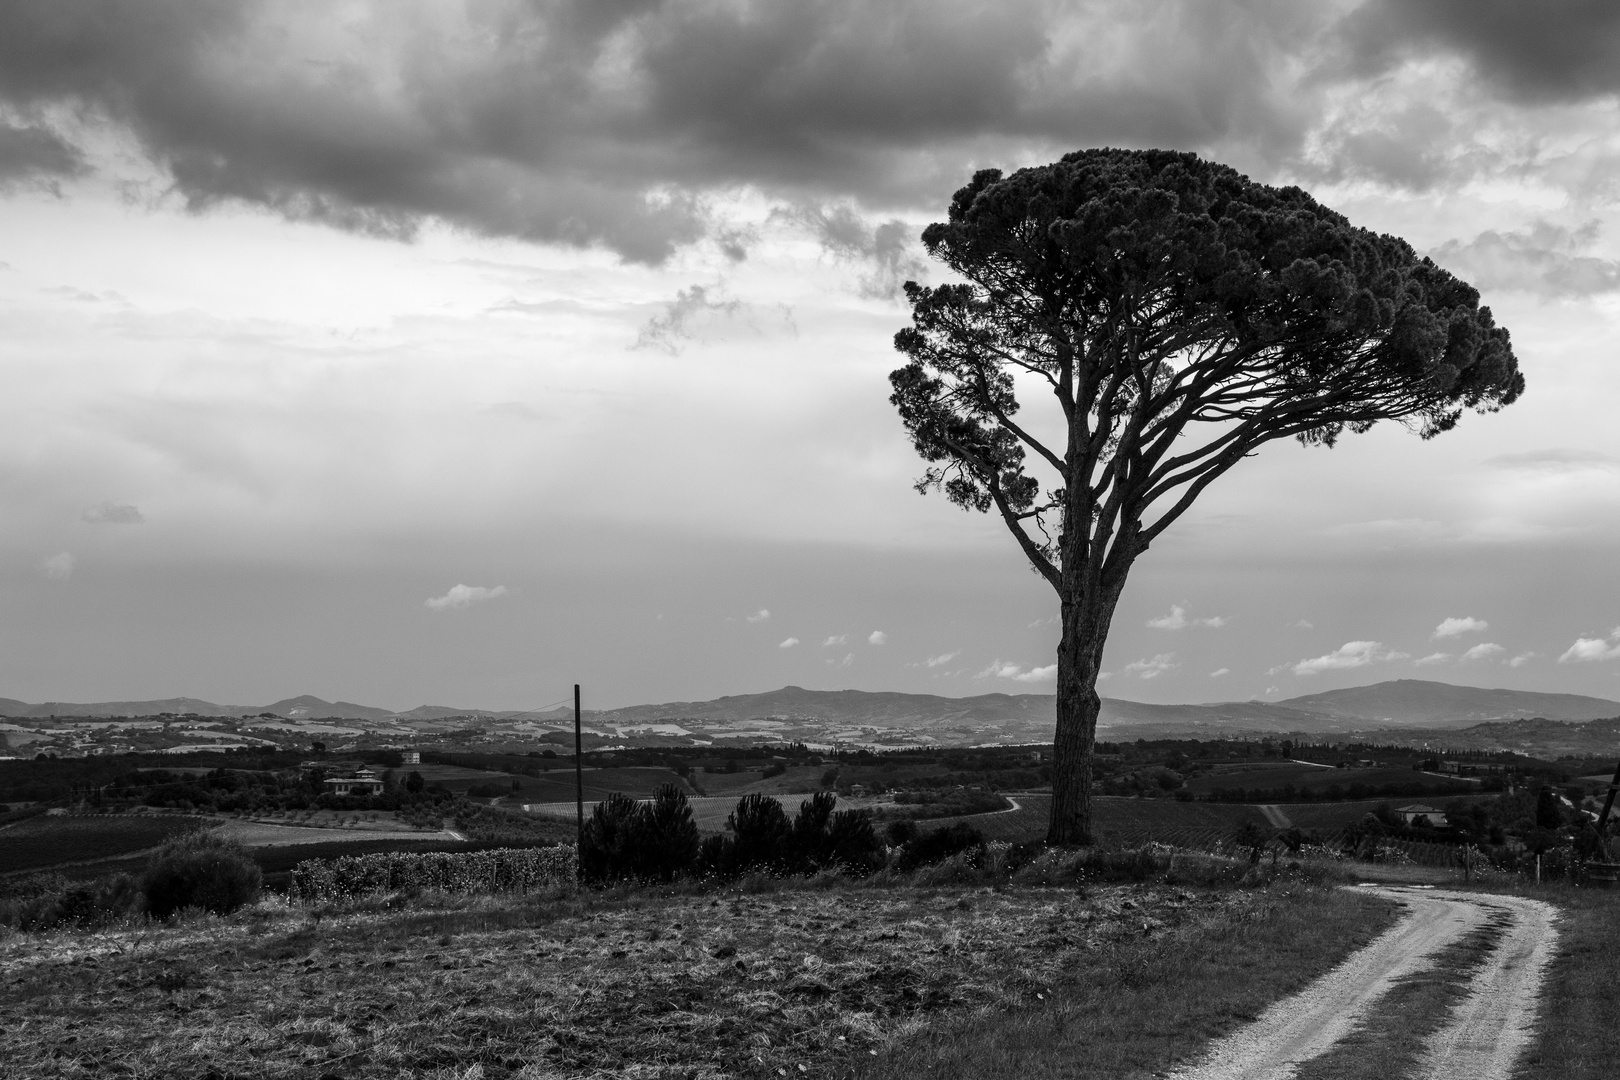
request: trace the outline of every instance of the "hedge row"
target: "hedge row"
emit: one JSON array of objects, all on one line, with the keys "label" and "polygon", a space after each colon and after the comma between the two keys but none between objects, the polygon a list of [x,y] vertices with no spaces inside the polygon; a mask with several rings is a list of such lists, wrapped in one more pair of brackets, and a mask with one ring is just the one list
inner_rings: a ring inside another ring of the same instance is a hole
[{"label": "hedge row", "polygon": [[297,902],[312,903],[342,901],[380,893],[410,890],[432,890],[450,893],[483,894],[522,891],[576,880],[576,852],[572,847],[554,846],[542,848],[504,849],[470,852],[379,853],[300,862],[292,872],[288,896]]}]

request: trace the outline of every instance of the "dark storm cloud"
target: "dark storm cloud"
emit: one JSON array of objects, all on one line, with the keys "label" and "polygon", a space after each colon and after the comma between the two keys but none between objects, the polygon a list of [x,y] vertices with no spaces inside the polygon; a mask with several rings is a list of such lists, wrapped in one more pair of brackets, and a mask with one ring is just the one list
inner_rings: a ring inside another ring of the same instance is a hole
[{"label": "dark storm cloud", "polygon": [[[193,209],[236,200],[354,230],[406,237],[428,216],[488,234],[611,248],[629,259],[656,263],[679,246],[709,236],[734,260],[746,253],[747,237],[713,215],[712,194],[750,186],[789,206],[852,200],[864,210],[935,206],[979,164],[1021,164],[1020,155],[1101,143],[1174,145],[1273,161],[1296,146],[1308,121],[1277,72],[1320,31],[1319,19],[1282,0],[974,4],[835,0],[716,3],[491,0],[466,6],[390,3],[371,7],[159,1],[113,6],[82,0],[23,0],[0,7],[0,102],[16,110],[65,108],[133,135]],[[863,241],[884,271],[889,239]]]},{"label": "dark storm cloud", "polygon": [[1354,65],[1363,72],[1383,71],[1412,55],[1440,51],[1466,57],[1480,77],[1504,97],[1527,103],[1578,100],[1620,92],[1620,3],[1603,0],[1370,0],[1345,20],[1346,38]]},{"label": "dark storm cloud", "polygon": [[47,182],[80,174],[84,169],[82,157],[77,150],[49,129],[41,126],[11,125],[0,123],[0,185],[19,182]]}]

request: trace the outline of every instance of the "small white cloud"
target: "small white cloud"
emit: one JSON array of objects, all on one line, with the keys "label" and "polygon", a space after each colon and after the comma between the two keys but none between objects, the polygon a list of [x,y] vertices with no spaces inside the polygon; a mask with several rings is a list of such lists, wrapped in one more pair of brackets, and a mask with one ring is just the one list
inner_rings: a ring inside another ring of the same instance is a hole
[{"label": "small white cloud", "polygon": [[41,565],[41,570],[48,579],[55,580],[67,580],[72,576],[76,563],[74,556],[70,553],[64,551],[43,561]]},{"label": "small white cloud", "polygon": [[1452,654],[1444,652],[1436,652],[1414,660],[1414,666],[1432,666],[1444,663],[1452,658]]},{"label": "small white cloud", "polygon": [[827,637],[824,641],[822,647],[827,647],[847,645],[848,635],[836,635]]},{"label": "small white cloud", "polygon": [[1210,673],[1209,677],[1214,678],[1221,677],[1230,674],[1230,668],[1222,667]]},{"label": "small white cloud", "polygon": [[1121,670],[1121,674],[1132,675],[1144,680],[1153,679],[1175,668],[1174,653],[1164,653],[1125,665]]},{"label": "small white cloud", "polygon": [[1480,661],[1487,660],[1506,651],[1500,644],[1486,642],[1475,645],[1462,654],[1462,660],[1467,661]]},{"label": "small white cloud", "polygon": [[800,639],[793,637],[788,637],[780,643],[778,647],[782,649],[791,648],[800,644]]},{"label": "small white cloud", "polygon": [[926,667],[931,668],[943,666],[960,655],[960,650],[956,650],[948,653],[944,653],[927,658],[924,663]]},{"label": "small white cloud", "polygon": [[1520,667],[1539,654],[1532,652],[1526,652],[1515,656],[1507,661],[1508,666],[1515,668]]},{"label": "small white cloud", "polygon": [[867,639],[869,644],[874,645],[882,645],[886,643],[888,639],[887,634],[879,629],[871,633]]},{"label": "small white cloud", "polygon": [[1056,664],[1026,669],[1021,665],[1014,662],[1004,662],[997,659],[977,674],[974,678],[998,677],[1020,682],[1040,682],[1055,678]]},{"label": "small white cloud", "polygon": [[761,608],[757,613],[746,617],[746,621],[750,623],[760,623],[768,620],[771,614],[768,609]]},{"label": "small white cloud", "polygon": [[1274,695],[1280,693],[1280,688],[1273,686],[1265,688],[1264,694],[1269,695]]},{"label": "small white cloud", "polygon": [[1471,617],[1447,617],[1435,629],[1432,635],[1432,639],[1438,639],[1457,636],[1466,633],[1481,632],[1488,628],[1489,624],[1485,621]]},{"label": "small white cloud", "polygon": [[424,605],[433,611],[467,607],[473,604],[490,600],[506,594],[507,590],[503,584],[492,588],[457,584],[448,590],[444,596],[428,599]]},{"label": "small white cloud", "polygon": [[1302,618],[1293,624],[1295,628],[1307,630],[1314,629],[1314,623]]},{"label": "small white cloud", "polygon": [[1178,630],[1186,627],[1189,623],[1185,615],[1185,609],[1178,605],[1173,605],[1170,614],[1148,620],[1146,624],[1149,628],[1164,630]]},{"label": "small white cloud", "polygon": [[[1558,663],[1601,661],[1613,659],[1620,657],[1620,640],[1612,644],[1602,639],[1592,639],[1580,637],[1558,658]],[[1620,638],[1620,633],[1610,634],[1610,638]]]},{"label": "small white cloud", "polygon": [[1146,624],[1149,628],[1171,631],[1180,630],[1189,627],[1204,627],[1218,629],[1224,627],[1229,620],[1221,616],[1193,619],[1188,618],[1185,607],[1181,605],[1172,605],[1170,614],[1148,620]]},{"label": "small white cloud", "polygon": [[827,659],[825,663],[836,668],[846,668],[852,665],[854,658],[854,654],[850,653],[845,655],[842,660]]},{"label": "small white cloud", "polygon": [[138,507],[131,505],[106,502],[86,510],[81,516],[84,521],[92,523],[117,524],[142,524],[145,520]]},{"label": "small white cloud", "polygon": [[1381,643],[1374,641],[1350,641],[1331,653],[1314,658],[1300,661],[1293,665],[1293,672],[1299,676],[1313,675],[1323,671],[1358,668],[1377,662],[1391,661],[1408,658],[1407,654],[1386,650]]}]

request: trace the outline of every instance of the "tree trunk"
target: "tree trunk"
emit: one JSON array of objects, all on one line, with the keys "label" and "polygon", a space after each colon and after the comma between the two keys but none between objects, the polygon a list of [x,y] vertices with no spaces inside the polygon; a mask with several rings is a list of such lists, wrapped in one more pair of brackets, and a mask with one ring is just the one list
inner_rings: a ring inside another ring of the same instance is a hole
[{"label": "tree trunk", "polygon": [[1062,635],[1058,646],[1053,781],[1053,797],[1047,843],[1059,845],[1089,845],[1092,841],[1091,793],[1093,748],[1101,701],[1096,689],[1102,654],[1119,591],[1094,586],[1062,601]]}]

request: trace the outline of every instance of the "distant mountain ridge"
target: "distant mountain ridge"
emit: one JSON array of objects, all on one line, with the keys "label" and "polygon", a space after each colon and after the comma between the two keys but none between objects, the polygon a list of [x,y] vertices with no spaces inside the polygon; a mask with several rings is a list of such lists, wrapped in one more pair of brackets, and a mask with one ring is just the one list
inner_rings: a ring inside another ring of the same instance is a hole
[{"label": "distant mountain ridge", "polygon": [[[1104,698],[1099,724],[1101,738],[1122,737],[1126,731],[1155,735],[1254,732],[1334,733],[1386,729],[1456,729],[1488,722],[1538,718],[1551,721],[1580,722],[1620,716],[1620,702],[1574,694],[1476,688],[1422,680],[1398,680],[1269,702],[1260,701],[1165,705]],[[626,727],[694,719],[731,723],[773,718],[814,719],[828,723],[922,730],[939,727],[966,730],[1004,725],[1030,732],[1049,731],[1055,720],[1055,697],[1050,694],[987,694],[957,698],[936,695],[848,690],[820,691],[790,686],[768,692],[727,696],[707,701],[662,703],[586,712],[593,724]],[[303,695],[260,706],[217,705],[194,697],[85,704],[54,702],[32,704],[0,697],[0,714],[13,718],[149,716],[164,713],[243,717],[269,713],[291,720],[340,719],[389,724],[434,723],[451,717],[556,723],[570,719],[571,710],[478,710],[424,705],[402,712]]]}]

